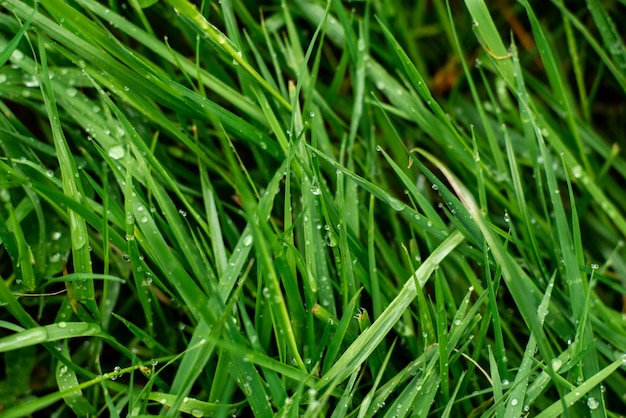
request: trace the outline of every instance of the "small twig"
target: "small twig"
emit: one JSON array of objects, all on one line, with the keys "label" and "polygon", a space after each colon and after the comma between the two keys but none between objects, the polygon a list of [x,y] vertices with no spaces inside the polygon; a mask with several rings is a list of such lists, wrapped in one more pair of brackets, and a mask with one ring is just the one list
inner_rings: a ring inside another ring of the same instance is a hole
[{"label": "small twig", "polygon": [[499,56],[492,52],[488,47],[484,46],[483,45],[484,50],[493,58],[497,60],[501,60],[505,59],[512,58],[512,56],[511,52],[507,52],[507,54],[503,56]]},{"label": "small twig", "polygon": [[49,293],[28,294],[14,292],[13,295],[23,297],[31,297],[50,296],[55,296],[66,292],[67,290],[68,289],[63,289],[58,291]]}]

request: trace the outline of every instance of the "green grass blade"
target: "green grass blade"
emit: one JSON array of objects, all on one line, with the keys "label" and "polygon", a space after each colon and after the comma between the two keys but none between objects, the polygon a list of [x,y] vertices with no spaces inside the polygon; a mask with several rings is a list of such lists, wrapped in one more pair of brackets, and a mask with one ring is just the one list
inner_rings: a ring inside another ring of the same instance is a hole
[{"label": "green grass blade", "polygon": [[[376,347],[397,321],[406,307],[411,303],[416,295],[416,285],[412,276],[394,300],[375,322],[350,346],[327,373],[320,380],[320,385],[335,385],[347,377],[353,370],[357,368]],[[436,266],[440,264],[450,252],[454,250],[463,240],[462,235],[455,231],[445,240],[441,244],[419,268],[415,273],[422,287]]]},{"label": "green grass blade", "polygon": [[[541,412],[541,413],[536,416],[540,418],[555,417],[560,416],[564,411],[563,404],[570,406],[584,397],[588,393],[620,368],[624,366],[625,359],[622,356],[604,368],[600,370],[595,374],[586,379],[584,383],[572,389],[570,392],[566,393],[563,400],[555,402]],[[587,405],[590,411],[594,411],[598,409],[600,400],[595,398],[589,397],[587,400]]]},{"label": "green grass blade", "polygon": [[[80,175],[66,140],[61,126],[55,97],[50,80],[44,45],[42,39],[39,44],[39,49],[41,57],[41,78],[42,94],[46,108],[51,117],[50,122],[54,141],[60,167],[64,193],[77,202],[81,202],[81,192],[75,178]],[[74,211],[69,210],[69,224],[71,236],[74,271],[81,273],[92,273],[88,233],[85,220]],[[100,314],[95,299],[95,292],[92,280],[81,280],[71,285],[70,297],[75,311],[78,312],[79,305],[83,305],[96,321],[100,321]]]}]

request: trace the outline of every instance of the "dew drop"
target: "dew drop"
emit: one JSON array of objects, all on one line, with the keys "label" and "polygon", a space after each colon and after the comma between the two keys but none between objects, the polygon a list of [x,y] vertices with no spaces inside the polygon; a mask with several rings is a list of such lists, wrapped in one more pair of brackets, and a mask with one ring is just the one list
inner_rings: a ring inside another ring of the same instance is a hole
[{"label": "dew drop", "polygon": [[15,49],[11,55],[11,60],[14,61],[20,61],[24,58],[24,54],[19,50]]},{"label": "dew drop", "polygon": [[244,237],[243,241],[243,245],[247,247],[251,245],[253,241],[253,239],[252,235],[248,235]]},{"label": "dew drop", "polygon": [[366,49],[366,45],[364,39],[360,37],[357,43],[357,47],[358,51],[364,51]]},{"label": "dew drop", "polygon": [[109,157],[110,157],[115,160],[119,160],[125,156],[125,148],[120,145],[116,145],[109,149],[108,153]]},{"label": "dew drop", "polygon": [[598,408],[599,406],[599,402],[593,397],[589,397],[587,401],[587,407],[588,405],[589,409],[594,410]]},{"label": "dew drop", "polygon": [[321,191],[319,185],[318,186],[318,181],[316,176],[313,176],[311,183],[310,190],[312,194],[317,196],[321,195]]},{"label": "dew drop", "polygon": [[34,76],[29,77],[25,76],[24,79],[24,85],[27,87],[39,87],[39,80]]}]

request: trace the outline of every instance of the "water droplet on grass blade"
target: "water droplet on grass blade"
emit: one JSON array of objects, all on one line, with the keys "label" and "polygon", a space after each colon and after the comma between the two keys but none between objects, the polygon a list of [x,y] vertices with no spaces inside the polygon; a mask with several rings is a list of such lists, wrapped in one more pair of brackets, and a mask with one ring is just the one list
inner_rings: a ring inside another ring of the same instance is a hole
[{"label": "water droplet on grass blade", "polygon": [[402,211],[404,208],[404,204],[400,201],[397,199],[392,197],[388,197],[388,202],[391,208],[396,211]]},{"label": "water droplet on grass blade", "polygon": [[109,157],[110,157],[115,160],[118,160],[124,157],[126,152],[124,147],[120,145],[116,145],[109,149],[108,153]]},{"label": "water droplet on grass blade", "polygon": [[589,397],[587,401],[587,407],[588,405],[589,409],[594,410],[598,408],[599,406],[599,402],[593,397]]},{"label": "water droplet on grass blade", "polygon": [[329,231],[325,234],[325,242],[328,247],[335,247],[337,244],[334,234]]},{"label": "water droplet on grass blade", "polygon": [[551,364],[552,369],[556,372],[561,368],[562,364],[563,364],[561,359],[557,358],[553,358],[555,359],[552,359]]},{"label": "water droplet on grass blade", "polygon": [[24,58],[24,54],[19,50],[15,49],[11,55],[11,60],[14,61],[20,61]]}]

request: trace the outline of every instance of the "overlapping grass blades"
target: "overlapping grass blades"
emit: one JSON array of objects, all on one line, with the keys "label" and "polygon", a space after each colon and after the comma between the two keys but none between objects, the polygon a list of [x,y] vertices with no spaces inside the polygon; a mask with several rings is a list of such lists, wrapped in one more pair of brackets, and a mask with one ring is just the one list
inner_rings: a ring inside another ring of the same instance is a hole
[{"label": "overlapping grass blades", "polygon": [[195,5],[185,0],[116,3],[6,0],[0,13],[0,297],[0,347],[6,370],[0,385],[3,415],[224,416],[231,414],[269,416],[613,416],[623,411],[625,329],[621,312],[626,285],[623,240],[626,230],[621,189],[626,167],[618,152],[625,137],[614,126],[620,113],[597,114],[596,107],[619,108],[602,96],[610,90],[622,100],[626,84],[621,24],[609,6],[589,0],[588,11],[555,0],[547,12],[526,1],[494,8],[480,0],[466,0],[465,8],[441,1],[400,5],[392,1],[276,1],[257,9],[239,0]]}]

